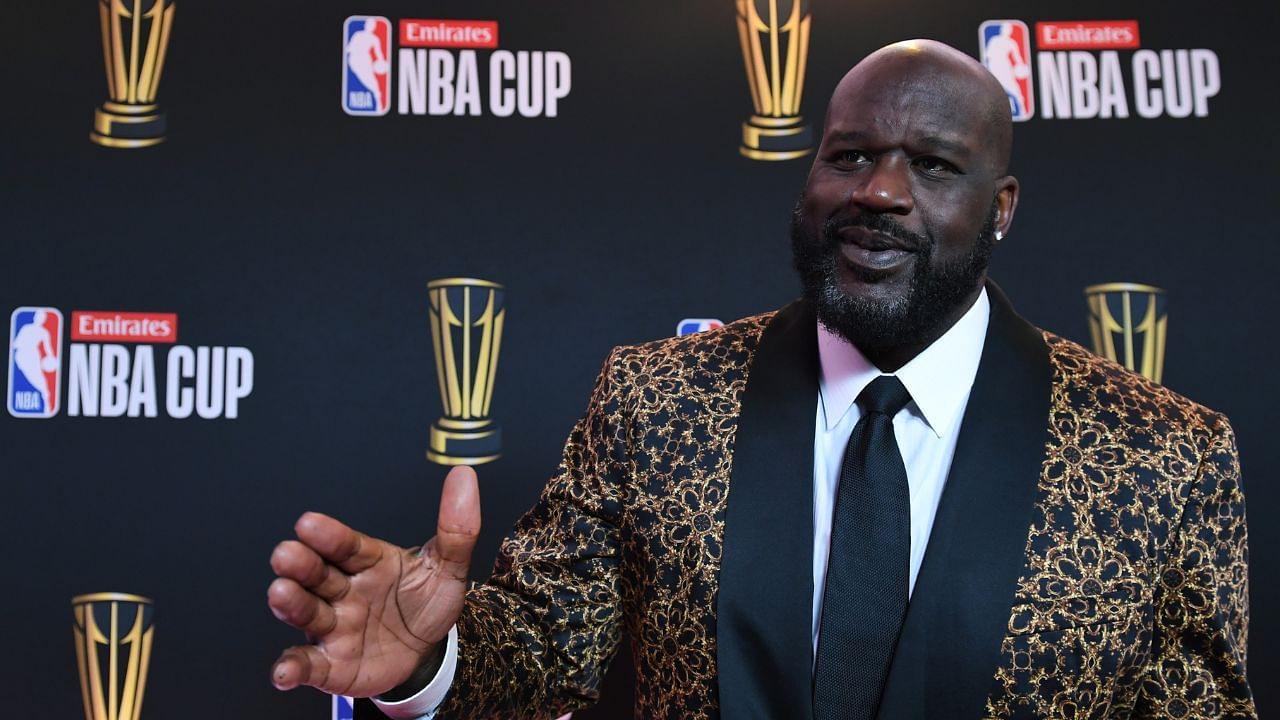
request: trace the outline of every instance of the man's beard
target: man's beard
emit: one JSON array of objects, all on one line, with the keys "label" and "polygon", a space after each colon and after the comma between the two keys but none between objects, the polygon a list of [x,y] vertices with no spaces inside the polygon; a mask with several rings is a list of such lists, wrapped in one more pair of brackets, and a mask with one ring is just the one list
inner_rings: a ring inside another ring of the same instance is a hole
[{"label": "man's beard", "polygon": [[[922,343],[935,337],[941,323],[977,290],[984,277],[994,245],[998,207],[995,200],[973,247],[965,257],[935,268],[931,263],[937,244],[933,237],[909,232],[890,215],[865,213],[854,216],[838,213],[827,219],[817,237],[806,231],[803,221],[803,195],[793,211],[791,231],[794,264],[801,278],[804,297],[814,304],[819,321],[866,353]],[[851,297],[839,288],[841,257],[839,229],[851,226],[859,226],[901,239],[916,248],[913,268],[905,295],[888,301]]]}]

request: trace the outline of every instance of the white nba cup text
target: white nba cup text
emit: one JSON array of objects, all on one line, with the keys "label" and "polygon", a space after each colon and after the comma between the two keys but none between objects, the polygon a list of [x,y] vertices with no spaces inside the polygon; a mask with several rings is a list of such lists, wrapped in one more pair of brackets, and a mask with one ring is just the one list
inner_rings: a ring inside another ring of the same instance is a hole
[{"label": "white nba cup text", "polygon": [[1220,64],[1216,52],[1208,49],[1141,49],[1134,51],[1128,63],[1122,63],[1119,51],[1042,51],[1037,53],[1037,73],[1039,77],[1040,116],[1047,119],[1129,118],[1131,113],[1129,88],[1132,88],[1132,111],[1142,118],[1167,118],[1206,117],[1209,113],[1209,100],[1221,90]]},{"label": "white nba cup text", "polygon": [[[69,348],[67,412],[69,416],[100,417],[158,417],[161,397],[154,345],[145,344],[133,346],[118,344],[72,343]],[[169,345],[163,368],[163,403],[166,416],[180,420],[195,415],[203,419],[238,418],[240,402],[253,391],[254,359],[251,351],[243,347]]]},{"label": "white nba cup text", "polygon": [[[475,49],[453,50],[438,48],[400,48],[398,55],[398,114],[441,116],[443,115],[478,116],[487,113],[499,117],[557,117],[559,101],[568,96],[571,89],[571,61],[567,53],[556,51],[494,50],[483,64]],[[480,70],[482,64],[486,69],[487,85],[481,85]]]}]

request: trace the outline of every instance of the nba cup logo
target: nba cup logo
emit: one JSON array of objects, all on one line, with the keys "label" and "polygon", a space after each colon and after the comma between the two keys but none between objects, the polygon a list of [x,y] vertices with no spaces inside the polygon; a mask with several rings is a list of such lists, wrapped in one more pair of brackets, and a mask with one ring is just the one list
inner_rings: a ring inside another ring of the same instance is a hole
[{"label": "nba cup logo", "polygon": [[1167,325],[1166,297],[1162,289],[1147,285],[1128,283],[1110,283],[1087,287],[1085,293],[1089,309],[1089,323],[1095,353],[1117,362],[1157,383],[1162,381]]},{"label": "nba cup logo", "polygon": [[743,125],[741,154],[751,159],[776,161],[802,157],[812,151],[812,133],[799,114],[807,54],[811,18],[807,0],[736,0],[737,21],[746,74],[756,112]]},{"label": "nba cup logo", "polygon": [[497,459],[501,449],[501,432],[489,416],[505,315],[504,288],[490,281],[465,278],[450,278],[432,281],[428,285],[430,304],[430,320],[436,368],[444,414],[431,428],[427,459],[443,465],[481,464]]},{"label": "nba cup logo", "polygon": [[174,0],[99,0],[102,38],[109,99],[95,113],[94,128],[90,135],[91,141],[107,147],[132,148],[151,146],[163,141],[167,122],[155,102],[174,16]]},{"label": "nba cup logo", "polygon": [[141,710],[154,632],[152,601],[146,597],[115,593],[97,593],[73,597],[75,647],[86,720],[138,720]]}]

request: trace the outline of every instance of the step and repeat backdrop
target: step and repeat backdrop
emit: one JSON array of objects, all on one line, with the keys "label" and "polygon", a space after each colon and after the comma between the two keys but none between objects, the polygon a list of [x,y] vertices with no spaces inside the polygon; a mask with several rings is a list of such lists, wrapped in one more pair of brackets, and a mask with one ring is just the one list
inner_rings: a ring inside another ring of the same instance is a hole
[{"label": "step and repeat backdrop", "polygon": [[[440,484],[449,464],[477,463],[486,521],[472,574],[485,578],[502,535],[536,497],[610,347],[706,329],[784,304],[797,294],[786,230],[835,82],[867,52],[900,38],[934,37],[981,58],[1007,89],[1016,121],[1014,169],[1024,193],[1012,234],[999,248],[991,273],[1031,321],[1089,345],[1230,416],[1239,435],[1251,523],[1251,675],[1262,712],[1280,705],[1280,537],[1274,434],[1277,190],[1274,168],[1278,12],[1273,2],[1231,9],[1197,3],[800,0],[684,0],[680,2],[355,0],[53,0],[5,3],[0,70],[6,112],[0,113],[0,305],[7,323],[6,412],[0,414],[7,621],[0,667],[9,715],[93,720],[372,717],[371,708],[306,690],[282,695],[267,680],[276,652],[299,639],[267,611],[268,555],[303,510],[316,509],[405,546],[432,535]],[[577,718],[629,717],[631,668],[624,649],[610,673],[600,705]]]}]

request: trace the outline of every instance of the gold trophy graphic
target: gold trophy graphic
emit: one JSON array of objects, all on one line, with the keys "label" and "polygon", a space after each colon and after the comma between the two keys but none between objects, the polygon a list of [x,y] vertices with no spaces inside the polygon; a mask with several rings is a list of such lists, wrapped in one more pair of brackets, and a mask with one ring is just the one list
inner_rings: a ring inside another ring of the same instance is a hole
[{"label": "gold trophy graphic", "polygon": [[469,278],[449,278],[431,281],[428,285],[431,329],[437,373],[444,415],[431,427],[427,459],[445,465],[477,465],[498,459],[501,451],[501,430],[491,419],[490,410],[505,315],[505,292],[503,286],[489,281]]},{"label": "gold trophy graphic", "polygon": [[740,42],[755,113],[743,125],[741,154],[755,160],[777,161],[803,157],[812,151],[812,132],[799,114],[807,57],[811,17],[807,0],[735,0]]},{"label": "gold trophy graphic", "polygon": [[140,716],[154,633],[154,611],[151,599],[135,595],[116,593],[96,593],[73,597],[75,648],[86,720],[138,720]]},{"label": "gold trophy graphic", "polygon": [[175,9],[173,0],[99,0],[103,48],[109,99],[95,111],[94,127],[89,139],[100,145],[117,148],[136,148],[154,145],[163,142],[167,121],[155,101],[162,72]]},{"label": "gold trophy graphic", "polygon": [[1089,310],[1089,321],[1094,352],[1137,372],[1159,384],[1162,378],[1168,320],[1165,291],[1149,285],[1130,283],[1108,283],[1088,287],[1084,290]]}]

